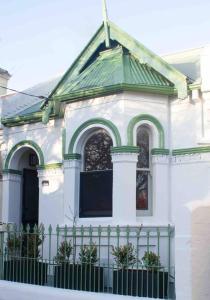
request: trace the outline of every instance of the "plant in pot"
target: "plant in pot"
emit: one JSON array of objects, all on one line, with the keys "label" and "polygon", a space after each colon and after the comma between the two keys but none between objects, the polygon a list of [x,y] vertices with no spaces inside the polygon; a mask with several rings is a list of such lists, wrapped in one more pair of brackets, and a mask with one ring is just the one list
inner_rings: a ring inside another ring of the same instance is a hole
[{"label": "plant in pot", "polygon": [[102,291],[103,283],[103,268],[95,265],[98,261],[97,254],[97,248],[95,244],[87,245],[82,246],[79,255],[79,261],[76,263],[71,263],[70,258],[73,248],[70,242],[65,241],[60,244],[58,249],[57,254],[55,258],[56,265],[54,269],[54,286],[57,287],[70,289],[92,291]]},{"label": "plant in pot", "polygon": [[41,260],[40,252],[39,248],[42,244],[44,240],[44,237],[38,229],[35,233],[27,232],[21,232],[19,235],[15,234],[9,234],[7,241],[7,247],[8,259],[4,263],[4,279],[19,282],[43,285],[46,283],[47,275],[47,271],[48,265]]},{"label": "plant in pot", "polygon": [[78,278],[82,278],[79,284],[79,290],[93,291],[98,292],[103,291],[104,275],[104,271],[102,266],[98,265],[96,265],[98,261],[97,251],[97,247],[94,243],[90,243],[92,244],[82,246],[79,255],[78,274]]},{"label": "plant in pot", "polygon": [[57,254],[54,258],[56,265],[54,268],[54,286],[56,287],[63,288],[67,288],[74,289],[74,266],[70,261],[70,259],[73,249],[71,242],[71,241],[72,240],[68,241],[64,241],[63,240],[57,250]]},{"label": "plant in pot", "polygon": [[167,298],[168,278],[168,273],[161,270],[162,269],[160,261],[160,257],[153,252],[149,251],[146,251],[143,256],[141,262],[137,260],[134,248],[131,244],[121,246],[112,248],[112,254],[114,258],[117,268],[113,272],[113,293],[117,294],[128,295],[143,297],[160,298],[160,299]]},{"label": "plant in pot", "polygon": [[136,292],[135,285],[134,283],[136,282],[138,275],[138,271],[134,269],[134,265],[138,262],[137,261],[136,255],[134,247],[131,243],[127,243],[129,244],[114,247],[113,245],[112,248],[112,254],[115,262],[115,266],[116,266],[113,270],[113,293],[115,294],[128,295],[134,295],[134,296],[138,295]]},{"label": "plant in pot", "polygon": [[143,283],[144,291],[143,296],[146,296],[154,298],[158,298],[162,299],[167,298],[168,294],[168,272],[165,272],[163,267],[161,266],[160,257],[155,253],[151,251],[146,251],[143,256],[141,261],[143,269],[142,271]]}]

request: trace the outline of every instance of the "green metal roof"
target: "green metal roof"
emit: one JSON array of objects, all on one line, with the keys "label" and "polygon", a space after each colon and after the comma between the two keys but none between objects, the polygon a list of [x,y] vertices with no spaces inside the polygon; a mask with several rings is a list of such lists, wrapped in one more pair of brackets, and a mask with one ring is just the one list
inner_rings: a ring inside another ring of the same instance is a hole
[{"label": "green metal roof", "polygon": [[17,116],[24,116],[30,114],[36,113],[37,112],[41,112],[41,108],[40,108],[42,104],[45,101],[39,101],[39,102],[33,105],[14,115],[14,117]]},{"label": "green metal roof", "polygon": [[139,87],[143,86],[147,86],[161,88],[172,88],[173,84],[167,79],[160,74],[155,70],[146,64],[142,63],[132,55],[129,51],[125,49],[121,46],[117,46],[117,47],[107,50],[100,52],[99,56],[83,71],[75,78],[66,81],[57,91],[56,96],[68,95],[69,98],[74,95],[76,97],[77,92],[81,94],[84,91],[90,90],[98,88],[104,88],[113,86],[126,85]]}]

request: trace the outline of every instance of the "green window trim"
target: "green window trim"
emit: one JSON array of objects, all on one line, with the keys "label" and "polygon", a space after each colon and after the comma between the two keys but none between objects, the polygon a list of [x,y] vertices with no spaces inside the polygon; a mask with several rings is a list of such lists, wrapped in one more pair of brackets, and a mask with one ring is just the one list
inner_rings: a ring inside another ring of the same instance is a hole
[{"label": "green window trim", "polygon": [[148,121],[152,123],[157,128],[159,136],[159,148],[164,149],[165,147],[165,138],[163,126],[161,124],[158,119],[157,119],[151,115],[147,114],[142,114],[133,118],[129,123],[127,130],[128,147],[129,146],[134,146],[133,135],[134,128],[136,124],[142,121]]},{"label": "green window trim", "polygon": [[64,156],[64,160],[77,160],[81,159],[81,154],[76,153],[73,153],[69,154],[65,154]]},{"label": "green window trim", "polygon": [[43,153],[41,149],[34,141],[29,140],[25,140],[20,142],[19,143],[12,147],[7,156],[5,162],[4,169],[9,169],[10,161],[13,155],[18,149],[24,147],[22,146],[27,146],[33,149],[37,154],[39,159],[39,163],[40,165],[44,165],[44,157]]},{"label": "green window trim", "polygon": [[100,125],[103,125],[111,130],[115,139],[115,142],[117,146],[121,146],[121,139],[120,134],[117,128],[111,121],[101,118],[93,118],[95,119],[91,119],[85,122],[77,128],[72,137],[69,145],[68,154],[73,154],[74,147],[77,139],[80,133],[86,128],[91,125],[95,125],[100,127]]},{"label": "green window trim", "polygon": [[119,153],[136,153],[136,155],[139,151],[139,147],[133,146],[121,146],[119,147],[113,147],[111,148],[111,152],[112,154]]},{"label": "green window trim", "polygon": [[3,169],[3,174],[11,174],[18,175],[22,175],[22,172],[18,170],[12,169]]}]

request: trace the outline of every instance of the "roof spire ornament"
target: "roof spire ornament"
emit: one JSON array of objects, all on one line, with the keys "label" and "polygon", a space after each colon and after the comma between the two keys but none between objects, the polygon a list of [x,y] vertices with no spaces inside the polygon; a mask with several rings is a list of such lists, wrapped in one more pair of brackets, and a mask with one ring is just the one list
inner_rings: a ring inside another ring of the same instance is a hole
[{"label": "roof spire ornament", "polygon": [[105,43],[107,48],[110,48],[110,37],[109,32],[108,17],[106,2],[106,0],[102,0],[103,8],[103,19],[105,34]]}]

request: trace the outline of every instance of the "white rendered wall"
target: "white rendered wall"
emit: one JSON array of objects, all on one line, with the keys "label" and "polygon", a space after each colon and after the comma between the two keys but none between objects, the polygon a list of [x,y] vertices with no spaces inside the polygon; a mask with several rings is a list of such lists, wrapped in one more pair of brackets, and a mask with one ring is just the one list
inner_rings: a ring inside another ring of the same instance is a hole
[{"label": "white rendered wall", "polygon": [[[79,126],[90,119],[97,118],[103,118],[112,122],[118,129],[121,135],[122,145],[127,145],[127,128],[130,121],[136,116],[143,114],[148,114],[158,119],[164,128],[165,136],[165,148],[169,147],[169,111],[168,98],[165,96],[161,96],[148,94],[126,93],[104,97],[84,101],[80,101],[71,104],[67,104],[65,112],[65,121],[64,126],[66,129],[66,151],[67,153],[70,141],[74,133]],[[169,202],[168,193],[168,172],[169,160],[164,157],[164,162],[156,160],[154,164],[153,181],[154,191],[158,190],[158,193],[153,192],[153,200],[152,216],[134,216],[125,212],[130,211],[131,206],[135,207],[135,174],[133,169],[122,166],[122,168],[127,170],[123,172],[124,179],[120,180],[124,183],[119,191],[119,184],[116,179],[113,183],[113,196],[114,206],[121,201],[122,193],[124,198],[129,194],[127,201],[123,207],[125,213],[121,219],[113,215],[113,218],[105,218],[81,219],[77,220],[77,225],[84,224],[88,225],[92,224],[97,225],[102,224],[106,225],[111,224],[115,225],[120,223],[123,225],[131,224],[160,225],[167,225],[170,221]],[[86,128],[77,139],[73,152],[82,154],[81,149],[81,145],[77,146],[85,133]],[[133,191],[129,192],[126,188],[125,182],[133,178]],[[158,136],[154,136],[154,140],[152,148],[159,148]],[[78,199],[78,195],[74,194],[73,206]],[[118,172],[119,164],[114,168],[114,172]],[[72,187],[66,185],[69,192]],[[68,202],[66,201],[65,207],[68,208]],[[98,126],[96,125],[91,125],[92,128]],[[135,132],[134,134],[134,142],[135,140]],[[81,168],[82,166],[82,158],[81,160]],[[161,172],[162,176],[158,176]],[[136,126],[134,131],[138,128]],[[65,178],[66,182],[69,180]]]},{"label": "white rendered wall", "polygon": [[203,154],[187,155],[174,158],[172,166],[172,188],[171,192],[172,204],[172,219],[175,225],[176,231],[175,245],[176,277],[176,290],[177,300],[181,299],[192,300],[205,300],[210,298],[209,273],[210,275],[210,259],[209,248],[210,234],[208,229],[210,222],[210,184],[210,154]]}]

